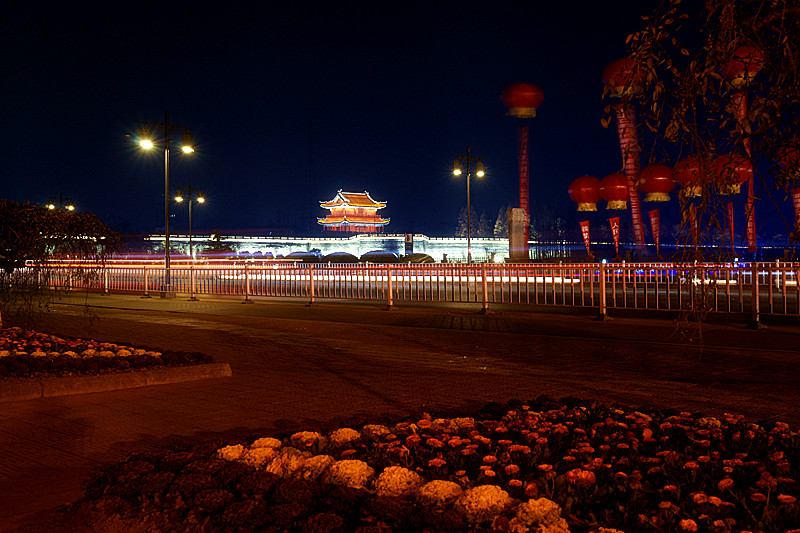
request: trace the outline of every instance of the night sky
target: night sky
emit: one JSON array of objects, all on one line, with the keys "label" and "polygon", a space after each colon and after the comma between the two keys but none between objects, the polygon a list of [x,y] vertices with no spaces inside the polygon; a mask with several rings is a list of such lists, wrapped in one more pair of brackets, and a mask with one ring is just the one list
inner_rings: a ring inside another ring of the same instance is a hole
[{"label": "night sky", "polygon": [[[507,84],[522,81],[539,85],[546,95],[537,117],[530,121],[531,199],[534,210],[543,203],[577,226],[578,215],[566,192],[569,182],[586,173],[600,178],[622,167],[615,127],[603,129],[602,69],[624,53],[625,36],[641,27],[640,16],[653,10],[655,0],[617,0],[610,2],[527,2],[331,3],[321,8],[311,3],[213,6],[164,2],[159,6],[113,3],[89,10],[66,3],[51,9],[14,5],[5,9],[2,24],[4,83],[1,173],[5,198],[41,204],[62,193],[81,210],[94,212],[122,232],[150,232],[164,227],[163,151],[142,152],[134,142],[141,120],[162,121],[167,110],[172,123],[192,128],[197,144],[194,156],[183,156],[175,144],[171,159],[171,187],[202,186],[208,202],[194,209],[194,230],[293,230],[301,234],[319,230],[315,218],[326,215],[317,202],[332,198],[338,189],[370,192],[375,199],[387,201],[388,233],[418,232],[433,236],[453,236],[458,211],[467,203],[464,181],[451,175],[453,154],[462,154],[468,146],[485,161],[488,176],[472,185],[473,207],[495,218],[501,207],[518,204],[517,127],[523,121],[507,116],[498,96]],[[173,205],[172,231],[186,231],[186,207]],[[677,200],[661,209],[677,211]]]}]

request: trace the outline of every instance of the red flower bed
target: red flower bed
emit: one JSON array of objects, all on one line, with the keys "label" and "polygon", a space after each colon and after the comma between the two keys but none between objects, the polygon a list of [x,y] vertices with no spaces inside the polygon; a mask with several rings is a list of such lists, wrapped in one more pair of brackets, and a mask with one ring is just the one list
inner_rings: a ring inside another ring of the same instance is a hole
[{"label": "red flower bed", "polygon": [[741,531],[800,532],[798,473],[800,437],[783,422],[753,424],[729,413],[720,419],[681,412],[624,409],[575,400],[556,401],[543,397],[526,404],[490,405],[475,416],[435,419],[427,415],[415,421],[340,429],[327,435],[305,431],[282,439],[264,438],[251,443],[208,443],[204,445],[133,454],[125,461],[97,472],[86,485],[86,497],[72,509],[90,509],[147,524],[156,530],[261,531],[507,531],[514,532],[687,531],[728,532]]},{"label": "red flower bed", "polygon": [[76,338],[64,338],[44,333],[14,327],[0,330],[0,380],[8,378],[24,378],[54,376],[80,376],[148,369],[163,366],[175,366],[214,363],[213,358],[204,354],[168,351],[163,352],[141,347],[135,348],[116,344]]}]

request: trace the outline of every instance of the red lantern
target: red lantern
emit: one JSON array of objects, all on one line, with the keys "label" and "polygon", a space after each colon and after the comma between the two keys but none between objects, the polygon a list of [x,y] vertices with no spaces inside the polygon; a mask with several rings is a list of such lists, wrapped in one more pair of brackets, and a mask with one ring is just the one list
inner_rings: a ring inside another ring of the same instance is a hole
[{"label": "red lantern", "polygon": [[707,180],[710,169],[709,161],[703,156],[695,155],[682,160],[677,163],[673,170],[673,176],[674,180],[681,184],[686,197],[697,197],[701,196],[703,185]]},{"label": "red lantern", "polygon": [[505,106],[509,109],[508,114],[520,118],[532,118],[536,116],[536,109],[542,104],[544,97],[542,89],[536,85],[525,83],[514,83],[505,88],[501,95],[501,100]]},{"label": "red lantern", "polygon": [[639,68],[634,61],[628,58],[620,58],[607,65],[602,74],[603,83],[610,87],[614,96],[620,97],[626,95],[635,94],[641,92],[646,81],[646,75],[645,71]]},{"label": "red lantern", "polygon": [[740,193],[740,186],[753,176],[753,170],[752,163],[747,157],[736,154],[727,154],[716,157],[713,162],[714,176],[720,189],[720,194],[727,195]]},{"label": "red lantern", "polygon": [[741,86],[751,81],[763,67],[766,59],[764,53],[758,48],[748,45],[744,45],[736,49],[732,58],[724,70],[723,75],[736,87]]},{"label": "red lantern", "polygon": [[586,175],[578,178],[569,185],[568,192],[570,198],[578,204],[578,211],[597,211],[596,204],[601,198],[599,190],[600,181],[594,177]]},{"label": "red lantern", "polygon": [[532,118],[536,116],[536,109],[541,105],[544,100],[544,92],[539,86],[528,83],[513,83],[505,88],[499,98],[508,109],[508,114],[513,117],[526,118]]},{"label": "red lantern", "polygon": [[638,188],[647,194],[643,201],[666,202],[670,200],[669,193],[673,191],[675,186],[672,169],[666,165],[654,164],[642,170],[639,175]]},{"label": "red lantern", "polygon": [[607,201],[607,209],[616,210],[623,210],[627,209],[627,202],[629,199],[628,178],[625,174],[619,173],[614,173],[607,176],[600,181],[599,188],[599,192],[602,198]]}]

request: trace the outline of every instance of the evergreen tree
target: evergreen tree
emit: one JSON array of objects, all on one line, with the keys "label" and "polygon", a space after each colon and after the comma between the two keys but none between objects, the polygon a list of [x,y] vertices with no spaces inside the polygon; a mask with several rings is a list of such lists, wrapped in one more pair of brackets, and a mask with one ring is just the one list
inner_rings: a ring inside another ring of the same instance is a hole
[{"label": "evergreen tree", "polygon": [[501,206],[501,207],[494,225],[493,234],[495,238],[508,238],[508,206]]},{"label": "evergreen tree", "polygon": [[474,230],[473,236],[484,238],[488,238],[492,237],[493,231],[493,227],[490,219],[487,212],[483,211],[480,216],[478,220],[477,226]]},{"label": "evergreen tree", "polygon": [[[459,213],[456,224],[455,237],[463,238],[467,238],[468,223],[467,208],[462,208]],[[475,210],[471,208],[471,236],[474,237],[478,234],[476,232],[479,220]]]}]

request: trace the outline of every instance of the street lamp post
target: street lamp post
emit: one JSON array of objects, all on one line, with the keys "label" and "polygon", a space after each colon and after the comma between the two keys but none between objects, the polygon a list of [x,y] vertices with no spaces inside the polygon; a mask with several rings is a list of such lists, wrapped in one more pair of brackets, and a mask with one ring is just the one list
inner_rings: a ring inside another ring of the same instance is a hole
[{"label": "street lamp post", "polygon": [[190,272],[190,301],[196,301],[195,290],[195,277],[194,264],[193,243],[192,214],[192,208],[193,200],[203,204],[205,200],[203,194],[202,189],[191,186],[191,181],[187,187],[179,188],[175,198],[176,202],[181,202],[185,199],[188,199],[189,244]]},{"label": "street lamp post", "polygon": [[471,155],[470,147],[466,147],[466,155],[458,155],[454,156],[453,175],[458,176],[462,174],[462,165],[464,166],[466,173],[467,209],[467,241],[468,247],[467,262],[472,264],[471,245],[471,189],[470,182],[473,162],[475,165],[476,177],[483,177],[485,173],[482,158]]},{"label": "street lamp post", "polygon": [[164,123],[150,122],[144,122],[141,129],[140,146],[146,149],[152,149],[154,146],[152,138],[153,129],[158,129],[164,132],[165,137],[164,142],[165,159],[164,157],[165,177],[165,270],[164,286],[161,294],[162,298],[169,298],[174,297],[174,293],[171,289],[170,269],[169,222],[169,149],[170,133],[179,130],[184,130],[182,137],[182,151],[187,154],[194,152],[193,143],[193,136],[188,128],[169,124],[169,114],[165,112]]},{"label": "street lamp post", "polygon": [[[74,211],[75,209],[71,199],[63,197],[63,193],[59,193],[59,197],[50,197],[48,204],[45,205],[49,210],[53,210],[57,208],[55,207],[63,208],[69,211]],[[55,204],[58,203],[58,205]]]},{"label": "street lamp post", "polygon": [[199,203],[204,203],[205,199],[201,188],[192,187],[190,181],[188,187],[184,187],[177,189],[177,194],[175,198],[176,202],[183,202],[184,200],[188,200],[188,212],[189,234],[189,251],[190,261],[194,262],[193,248],[192,213],[192,206],[194,199]]}]

